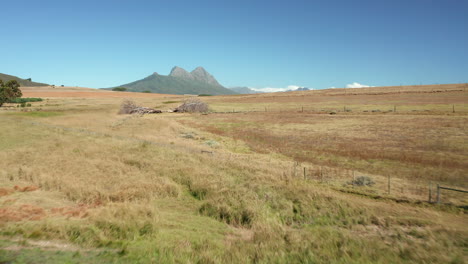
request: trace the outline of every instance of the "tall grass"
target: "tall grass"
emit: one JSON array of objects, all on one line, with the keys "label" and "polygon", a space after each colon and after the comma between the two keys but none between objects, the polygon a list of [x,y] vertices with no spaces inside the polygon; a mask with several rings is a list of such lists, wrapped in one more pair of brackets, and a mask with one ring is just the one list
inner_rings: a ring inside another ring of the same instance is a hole
[{"label": "tall grass", "polygon": [[[191,126],[181,124],[168,115],[153,117],[122,117],[115,114],[118,102],[112,108],[78,112],[66,111],[63,115],[49,116],[40,119],[35,116],[1,115],[10,125],[0,127],[5,147],[0,153],[0,187],[10,189],[17,185],[21,186],[32,185],[40,187],[38,191],[10,194],[17,200],[7,201],[11,195],[0,197],[1,208],[13,212],[21,210],[21,205],[27,204],[44,210],[46,216],[34,221],[0,221],[1,234],[5,236],[21,236],[26,239],[65,240],[89,249],[102,248],[114,252],[112,261],[126,263],[179,262],[222,263],[401,263],[415,262],[462,263],[467,232],[465,215],[430,207],[403,204],[335,191],[326,185],[296,177],[290,169],[292,160],[284,156],[242,151],[233,154],[229,149],[241,145],[232,139],[201,131]],[[209,148],[202,143],[210,139],[220,142],[220,147],[210,154],[200,151]],[[252,133],[245,127],[245,136],[235,133],[235,138],[251,143]],[[186,138],[179,136],[188,131],[197,133],[197,138]],[[254,141],[266,145],[269,139],[256,135]],[[289,145],[275,142],[278,152]],[[26,125],[31,119],[47,125]],[[79,214],[68,213],[79,209]],[[268,149],[259,148],[261,153]]]}]

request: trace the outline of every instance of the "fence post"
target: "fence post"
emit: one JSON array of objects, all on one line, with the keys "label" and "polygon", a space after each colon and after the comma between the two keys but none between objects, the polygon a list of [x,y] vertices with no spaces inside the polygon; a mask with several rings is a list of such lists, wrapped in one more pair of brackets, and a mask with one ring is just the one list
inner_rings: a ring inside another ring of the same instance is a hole
[{"label": "fence post", "polygon": [[306,180],[306,167],[303,168],[304,176],[304,180]]},{"label": "fence post", "polygon": [[429,183],[429,203],[433,202],[432,201],[432,185],[430,181]]},{"label": "fence post", "polygon": [[391,187],[390,174],[388,177],[388,194],[390,194]]},{"label": "fence post", "polygon": [[440,204],[440,186],[441,185],[437,184],[437,195],[436,200],[437,204]]}]

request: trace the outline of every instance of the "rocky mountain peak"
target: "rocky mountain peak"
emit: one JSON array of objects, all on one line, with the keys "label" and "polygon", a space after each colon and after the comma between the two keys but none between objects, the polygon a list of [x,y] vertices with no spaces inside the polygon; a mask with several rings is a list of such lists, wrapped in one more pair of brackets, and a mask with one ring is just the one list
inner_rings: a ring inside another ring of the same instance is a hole
[{"label": "rocky mountain peak", "polygon": [[194,79],[211,84],[216,85],[220,85],[215,78],[202,67],[198,66],[200,67],[195,68],[191,73]]},{"label": "rocky mountain peak", "polygon": [[184,69],[180,67],[176,66],[174,67],[173,67],[169,75],[169,76],[183,78],[189,79],[193,79],[192,75]]}]

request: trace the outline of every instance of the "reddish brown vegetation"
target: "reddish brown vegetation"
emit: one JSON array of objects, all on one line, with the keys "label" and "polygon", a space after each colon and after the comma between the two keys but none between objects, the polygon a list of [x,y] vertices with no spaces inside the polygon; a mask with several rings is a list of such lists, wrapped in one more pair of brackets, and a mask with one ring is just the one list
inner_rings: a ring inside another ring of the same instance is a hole
[{"label": "reddish brown vegetation", "polygon": [[44,209],[40,207],[32,205],[22,205],[18,206],[15,206],[0,208],[0,222],[16,221],[29,220],[39,220],[45,217],[46,213]]},{"label": "reddish brown vegetation", "polygon": [[468,162],[463,158],[464,148],[459,142],[465,135],[463,130],[466,118],[454,118],[442,116],[401,116],[397,115],[339,116],[320,115],[311,113],[284,113],[253,113],[238,115],[228,115],[217,114],[207,117],[201,116],[195,121],[181,121],[187,124],[201,128],[213,133],[244,141],[254,150],[262,153],[277,152],[293,158],[298,161],[365,171],[390,176],[399,175],[403,178],[436,180],[455,184],[459,183],[468,167]]},{"label": "reddish brown vegetation", "polygon": [[76,206],[70,206],[53,208],[49,210],[43,208],[35,205],[24,204],[17,206],[9,206],[0,208],[0,222],[14,222],[26,220],[32,220],[30,221],[38,220],[42,219],[48,216],[64,216],[69,217],[84,218],[88,216],[88,209],[96,207],[96,205],[90,205],[80,204]]},{"label": "reddish brown vegetation", "polygon": [[29,186],[21,187],[16,185],[15,187],[14,185],[14,190],[21,192],[29,192],[34,191],[39,189],[39,187],[35,186]]},{"label": "reddish brown vegetation", "polygon": [[50,210],[51,214],[67,216],[68,217],[72,217],[83,218],[88,216],[88,212],[87,211],[90,207],[84,204],[80,204],[77,206],[71,206],[65,207],[53,208]]},{"label": "reddish brown vegetation", "polygon": [[0,197],[9,195],[10,194],[14,192],[12,189],[2,188],[0,188]]}]

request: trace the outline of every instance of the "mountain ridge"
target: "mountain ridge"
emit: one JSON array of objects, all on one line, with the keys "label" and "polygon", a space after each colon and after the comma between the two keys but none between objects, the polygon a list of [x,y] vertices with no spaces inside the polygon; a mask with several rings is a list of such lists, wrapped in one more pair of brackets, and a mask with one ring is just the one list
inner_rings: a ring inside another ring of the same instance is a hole
[{"label": "mountain ridge", "polygon": [[[117,86],[126,88],[129,92],[143,92],[147,91],[155,93],[174,94],[201,94],[220,95],[235,94],[237,93],[224,87],[208,72],[202,67],[197,67],[191,73],[180,67],[176,66],[171,69],[171,70],[169,75],[161,75],[156,72],[140,80]],[[104,89],[110,90],[116,87],[105,88]]]}]

